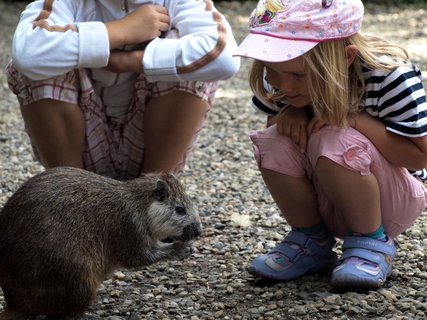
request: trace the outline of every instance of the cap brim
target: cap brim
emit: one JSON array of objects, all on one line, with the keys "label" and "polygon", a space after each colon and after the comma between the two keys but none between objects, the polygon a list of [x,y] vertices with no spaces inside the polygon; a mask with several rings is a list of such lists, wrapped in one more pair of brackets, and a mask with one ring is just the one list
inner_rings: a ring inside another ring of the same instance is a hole
[{"label": "cap brim", "polygon": [[271,62],[280,62],[294,59],[302,55],[316,46],[319,42],[314,41],[296,40],[292,40],[274,37],[262,34],[249,34],[241,43],[233,56],[238,56],[256,59],[257,60]]}]

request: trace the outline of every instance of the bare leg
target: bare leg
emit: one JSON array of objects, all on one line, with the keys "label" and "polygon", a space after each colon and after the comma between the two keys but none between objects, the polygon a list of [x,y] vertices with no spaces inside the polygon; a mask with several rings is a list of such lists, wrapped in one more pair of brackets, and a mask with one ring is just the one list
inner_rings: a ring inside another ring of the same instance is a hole
[{"label": "bare leg", "polygon": [[183,156],[201,125],[208,107],[208,103],[197,96],[188,93],[176,91],[171,94],[152,99],[146,106],[144,117],[144,140],[145,144],[143,172],[168,171],[173,171],[182,160]]},{"label": "bare leg", "polygon": [[83,168],[82,154],[85,136],[85,126],[83,113],[79,106],[59,101],[48,99],[44,99],[25,106],[21,106],[21,112],[25,122],[26,129],[39,154],[42,165],[47,168],[58,166],[70,166]]},{"label": "bare leg", "polygon": [[381,224],[381,216],[380,195],[379,188],[376,177],[373,175],[363,176],[359,173],[348,169],[337,164],[331,160],[325,157],[320,157],[317,163],[315,170],[317,176],[327,196],[334,205],[343,214],[347,227],[354,232],[365,234],[370,233],[378,229]]},{"label": "bare leg", "polygon": [[[288,223],[293,229],[282,241],[275,246],[267,253],[256,257],[248,268],[248,272],[255,276],[274,280],[285,281],[296,279],[307,274],[332,269],[336,264],[336,254],[332,249],[335,244],[335,239],[328,234],[321,223],[321,219],[318,211],[317,196],[311,181],[304,178],[292,177],[269,170],[260,168],[262,175],[273,198],[279,207]],[[320,226],[324,229],[310,235],[300,229],[318,227]]]},{"label": "bare leg", "polygon": [[285,218],[288,224],[296,228],[300,228],[311,227],[320,223],[321,219],[318,212],[317,199],[312,183],[308,179],[288,176],[269,170],[260,168],[264,180],[272,196]]}]

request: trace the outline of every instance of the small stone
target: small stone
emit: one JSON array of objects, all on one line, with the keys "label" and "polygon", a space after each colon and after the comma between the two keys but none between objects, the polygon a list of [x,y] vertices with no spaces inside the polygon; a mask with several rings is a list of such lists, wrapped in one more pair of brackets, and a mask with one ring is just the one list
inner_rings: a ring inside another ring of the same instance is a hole
[{"label": "small stone", "polygon": [[126,276],[123,272],[119,271],[118,271],[114,273],[114,277],[119,280],[123,280],[127,277]]}]

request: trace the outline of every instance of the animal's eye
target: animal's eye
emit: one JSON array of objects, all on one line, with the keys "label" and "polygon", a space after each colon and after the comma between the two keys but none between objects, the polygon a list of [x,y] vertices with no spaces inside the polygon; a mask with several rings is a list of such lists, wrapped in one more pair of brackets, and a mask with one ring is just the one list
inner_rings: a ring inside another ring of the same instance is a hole
[{"label": "animal's eye", "polygon": [[180,215],[185,215],[186,213],[186,209],[184,207],[180,206],[176,206],[175,208],[175,212]]}]

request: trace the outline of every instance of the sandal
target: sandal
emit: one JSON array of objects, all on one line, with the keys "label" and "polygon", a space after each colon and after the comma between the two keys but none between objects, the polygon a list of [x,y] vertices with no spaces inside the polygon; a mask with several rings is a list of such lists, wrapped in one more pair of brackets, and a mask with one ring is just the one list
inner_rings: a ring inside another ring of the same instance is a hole
[{"label": "sandal", "polygon": [[307,274],[323,271],[331,270],[336,266],[337,260],[337,255],[332,249],[336,242],[334,238],[330,236],[323,240],[319,240],[309,237],[301,232],[293,230],[285,237],[283,241],[275,246],[269,253],[256,257],[250,266],[247,270],[251,275],[277,281],[287,281],[296,279]]},{"label": "sandal", "polygon": [[345,237],[343,245],[343,253],[339,260],[338,266],[334,269],[331,280],[331,285],[336,288],[378,289],[383,285],[387,277],[391,273],[392,267],[392,263],[396,253],[396,248],[393,239],[388,237],[386,241],[377,240],[372,238],[356,236],[354,237]]}]

